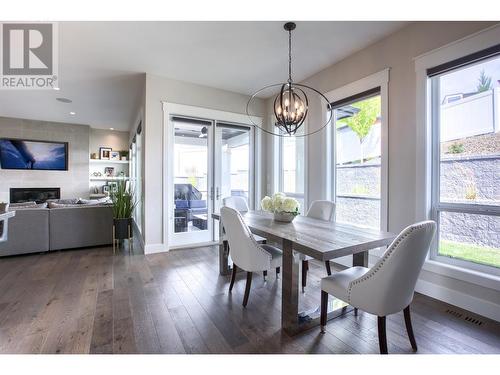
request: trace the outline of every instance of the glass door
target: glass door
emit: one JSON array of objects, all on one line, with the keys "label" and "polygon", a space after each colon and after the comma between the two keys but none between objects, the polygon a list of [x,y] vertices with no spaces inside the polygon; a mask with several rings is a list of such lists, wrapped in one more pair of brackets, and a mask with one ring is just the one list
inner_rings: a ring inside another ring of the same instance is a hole
[{"label": "glass door", "polygon": [[173,155],[174,159],[173,176],[173,218],[170,231],[171,235],[170,246],[179,246],[209,242],[213,240],[212,227],[213,220],[208,216],[212,211],[212,195],[213,190],[212,177],[212,137],[213,121],[186,118],[177,116],[172,118],[174,129],[174,145]]},{"label": "glass door", "polygon": [[[214,141],[215,147],[214,189],[215,193],[214,200],[214,212],[219,212],[223,204],[223,199],[232,196],[239,196],[244,198],[250,207],[254,206],[253,197],[253,183],[254,179],[253,172],[254,168],[253,157],[253,135],[252,128],[247,126],[226,123],[217,121],[215,131],[215,137]],[[214,222],[214,239],[217,240],[218,232],[218,222]]]}]

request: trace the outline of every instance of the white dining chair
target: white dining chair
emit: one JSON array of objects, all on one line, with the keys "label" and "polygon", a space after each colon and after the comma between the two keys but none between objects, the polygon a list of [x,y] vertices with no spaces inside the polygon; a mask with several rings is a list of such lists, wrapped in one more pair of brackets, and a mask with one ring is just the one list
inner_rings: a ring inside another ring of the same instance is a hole
[{"label": "white dining chair", "polygon": [[329,294],[353,306],[355,310],[359,309],[378,316],[378,332],[380,353],[387,354],[386,322],[386,316],[404,310],[405,325],[412,348],[416,352],[417,346],[412,327],[410,313],[410,305],[412,301],[417,280],[436,231],[436,223],[432,221],[424,221],[409,226],[402,231],[392,243],[381,258],[372,268],[368,268],[356,266],[337,273],[321,280],[321,332],[324,333],[327,321],[327,307]]},{"label": "white dining chair", "polygon": [[[244,197],[240,196],[232,196],[223,198],[223,206],[232,208],[236,210],[241,213],[245,213],[249,211],[249,207],[247,201]],[[267,244],[267,239],[263,237],[253,234],[254,239],[259,243],[263,244]],[[267,271],[264,271],[263,275],[265,280],[267,276]],[[223,240],[227,240],[224,237]]]},{"label": "white dining chair", "polygon": [[247,277],[244,297],[243,302],[243,306],[247,306],[252,280],[252,273],[276,269],[277,275],[282,262],[282,251],[276,247],[270,245],[257,243],[241,215],[237,210],[229,207],[221,207],[221,217],[224,223],[227,237],[231,250],[231,255],[233,262],[233,268],[229,290],[232,291],[234,285],[236,274],[239,268],[247,272]]},{"label": "white dining chair", "polygon": [[[308,217],[330,222],[334,220],[335,208],[335,203],[331,201],[325,200],[317,200],[312,202],[310,207],[306,215]],[[301,253],[299,258],[302,262],[302,272],[301,276],[302,290],[304,293],[307,282],[307,275],[309,268],[309,261],[313,259],[312,257],[302,254]],[[331,267],[330,262],[328,259],[325,263],[326,270],[328,275],[331,275]]]}]

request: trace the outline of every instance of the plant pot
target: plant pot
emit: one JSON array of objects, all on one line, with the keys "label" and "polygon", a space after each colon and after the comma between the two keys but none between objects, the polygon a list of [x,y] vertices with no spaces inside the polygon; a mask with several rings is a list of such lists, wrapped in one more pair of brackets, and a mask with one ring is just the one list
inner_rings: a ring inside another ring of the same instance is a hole
[{"label": "plant pot", "polygon": [[289,223],[293,221],[296,215],[292,214],[294,213],[282,212],[274,212],[274,220],[277,221],[282,222]]},{"label": "plant pot", "polygon": [[0,213],[3,213],[8,211],[9,207],[9,203],[0,202]]},{"label": "plant pot", "polygon": [[129,225],[130,227],[130,236],[132,236],[131,218],[124,218],[116,219],[117,218],[113,219],[114,223],[115,231],[115,239],[119,240],[128,239],[129,237]]}]

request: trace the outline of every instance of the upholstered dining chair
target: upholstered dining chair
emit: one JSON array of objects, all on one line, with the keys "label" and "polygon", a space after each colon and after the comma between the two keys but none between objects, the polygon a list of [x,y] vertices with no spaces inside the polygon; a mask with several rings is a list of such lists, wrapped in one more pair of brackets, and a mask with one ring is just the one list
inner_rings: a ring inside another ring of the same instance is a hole
[{"label": "upholstered dining chair", "polygon": [[247,272],[245,292],[242,306],[246,306],[248,302],[252,279],[252,273],[271,270],[273,267],[278,275],[281,266],[282,258],[282,250],[270,245],[257,243],[238,210],[228,207],[221,207],[221,217],[223,221],[227,237],[231,250],[231,255],[233,262],[233,268],[229,290],[232,291],[234,285],[236,274],[239,268]]},{"label": "upholstered dining chair", "polygon": [[[245,213],[249,211],[249,207],[247,201],[244,197],[238,196],[232,196],[223,198],[223,206],[232,208],[236,210],[241,213]],[[265,244],[267,243],[267,239],[263,237],[259,236],[255,234],[252,234],[254,238],[258,243]],[[265,280],[268,272],[264,271],[263,275]],[[227,240],[224,237],[223,240]]]},{"label": "upholstered dining chair", "polygon": [[410,313],[410,305],[412,301],[417,280],[436,231],[436,223],[432,221],[424,221],[409,226],[402,231],[392,243],[381,258],[371,269],[357,266],[342,271],[321,280],[321,332],[324,333],[327,321],[327,312],[328,298],[330,294],[352,305],[355,309],[359,309],[378,316],[378,331],[380,354],[387,354],[386,321],[386,316],[404,310],[405,325],[412,348],[416,352],[417,346],[412,327]]},{"label": "upholstered dining chair", "polygon": [[[313,218],[320,220],[327,221],[333,221],[335,212],[335,203],[331,201],[325,200],[314,200],[305,216]],[[302,262],[302,272],[301,276],[302,290],[304,292],[307,282],[307,273],[309,269],[309,260],[312,260],[313,258],[301,253],[299,258]],[[331,276],[331,268],[330,261],[326,260],[325,263],[327,274]]]}]

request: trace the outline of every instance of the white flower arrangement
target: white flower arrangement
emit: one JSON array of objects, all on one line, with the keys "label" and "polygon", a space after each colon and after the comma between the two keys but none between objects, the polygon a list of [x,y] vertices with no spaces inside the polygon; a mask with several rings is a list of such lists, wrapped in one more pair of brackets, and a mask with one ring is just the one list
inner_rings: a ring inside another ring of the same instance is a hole
[{"label": "white flower arrangement", "polygon": [[264,197],[261,202],[261,206],[263,210],[273,213],[286,213],[294,215],[299,215],[299,210],[300,206],[299,202],[295,199],[290,197],[286,197],[285,193],[278,193],[274,194],[272,198],[268,196]]}]

